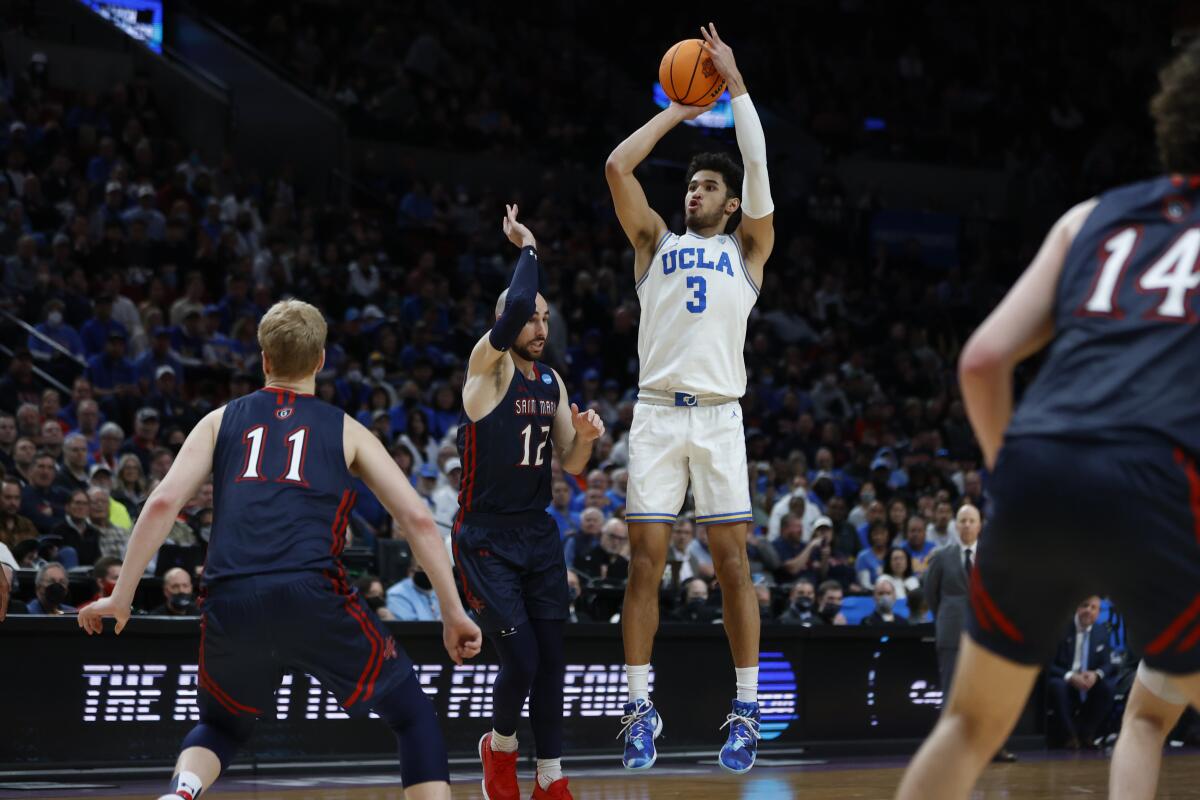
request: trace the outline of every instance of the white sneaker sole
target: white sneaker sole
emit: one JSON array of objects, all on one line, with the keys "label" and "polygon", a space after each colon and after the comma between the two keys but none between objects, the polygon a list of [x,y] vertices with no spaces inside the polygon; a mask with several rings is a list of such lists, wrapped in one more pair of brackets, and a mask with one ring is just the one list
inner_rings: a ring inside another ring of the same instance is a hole
[{"label": "white sneaker sole", "polygon": [[[622,762],[625,769],[629,771],[643,771],[652,768],[656,762],[657,758],[657,748],[655,748],[655,752],[653,757],[648,763],[643,766],[630,766],[625,763],[623,758]],[[652,737],[655,741],[661,734],[664,726],[661,715],[656,715],[656,726]]]}]

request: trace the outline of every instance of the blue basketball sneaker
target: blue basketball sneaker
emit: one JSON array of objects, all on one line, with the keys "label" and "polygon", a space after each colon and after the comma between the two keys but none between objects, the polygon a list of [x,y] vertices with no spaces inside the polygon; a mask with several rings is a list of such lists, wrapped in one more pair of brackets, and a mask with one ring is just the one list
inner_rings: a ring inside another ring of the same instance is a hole
[{"label": "blue basketball sneaker", "polygon": [[621,719],[623,727],[618,736],[624,735],[624,744],[623,765],[627,770],[644,770],[653,766],[657,757],[655,739],[662,733],[663,723],[651,700],[639,700],[624,704],[624,715]]},{"label": "blue basketball sneaker", "polygon": [[729,727],[728,738],[719,755],[720,766],[728,772],[739,774],[747,772],[752,768],[755,762],[758,741],[760,737],[760,711],[758,703],[734,700],[732,711],[721,728]]}]

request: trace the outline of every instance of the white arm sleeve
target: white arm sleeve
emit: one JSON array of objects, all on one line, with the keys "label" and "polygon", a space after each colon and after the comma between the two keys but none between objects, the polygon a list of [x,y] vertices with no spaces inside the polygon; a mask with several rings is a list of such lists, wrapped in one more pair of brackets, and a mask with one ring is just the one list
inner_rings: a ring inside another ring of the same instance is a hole
[{"label": "white arm sleeve", "polygon": [[759,117],[748,93],[731,100],[736,136],[744,167],[744,178],[742,190],[741,207],[744,215],[757,220],[772,213],[774,208],[770,190],[766,159],[765,137]]}]

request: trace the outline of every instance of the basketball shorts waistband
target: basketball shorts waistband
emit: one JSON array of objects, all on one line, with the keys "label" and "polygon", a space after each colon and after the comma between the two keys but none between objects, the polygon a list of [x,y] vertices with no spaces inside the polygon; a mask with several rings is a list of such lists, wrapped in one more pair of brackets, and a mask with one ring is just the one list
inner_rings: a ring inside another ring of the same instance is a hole
[{"label": "basketball shorts waistband", "polygon": [[523,512],[508,513],[463,512],[460,516],[461,523],[465,525],[489,528],[516,528],[536,525],[551,519],[543,509]]},{"label": "basketball shorts waistband", "polygon": [[734,398],[716,394],[692,393],[677,391],[663,391],[648,389],[639,389],[637,402],[652,405],[684,407],[715,406],[738,402],[738,398]]}]

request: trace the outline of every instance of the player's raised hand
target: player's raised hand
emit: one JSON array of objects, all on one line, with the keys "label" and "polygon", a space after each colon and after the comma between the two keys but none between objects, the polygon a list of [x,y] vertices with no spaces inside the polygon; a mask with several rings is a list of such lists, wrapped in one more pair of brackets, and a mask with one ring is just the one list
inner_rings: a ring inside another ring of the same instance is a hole
[{"label": "player's raised hand", "polygon": [[116,619],[115,633],[119,635],[127,623],[131,614],[131,606],[127,603],[118,602],[114,596],[108,596],[87,606],[78,612],[78,624],[88,635],[103,633],[103,617],[112,617]]},{"label": "player's raised hand", "polygon": [[695,106],[682,104],[672,101],[670,104],[670,108],[680,120],[692,120],[709,111],[715,106],[715,103],[704,106]]},{"label": "player's raised hand", "polygon": [[443,630],[443,639],[446,650],[453,662],[457,665],[461,665],[464,659],[471,658],[480,652],[482,641],[482,634],[478,626],[463,613],[457,619],[444,621]]},{"label": "player's raised hand", "polygon": [[592,408],[581,413],[576,404],[571,403],[572,423],[577,436],[584,441],[592,441],[599,438],[604,434],[605,428],[603,421]]},{"label": "player's raised hand", "polygon": [[502,223],[502,228],[509,241],[519,248],[528,247],[536,247],[536,241],[534,236],[528,228],[517,220],[518,208],[516,204],[506,205],[506,215]]},{"label": "player's raised hand", "polygon": [[714,24],[710,22],[707,27],[701,26],[700,31],[705,43],[705,48],[712,59],[714,65],[727,82],[731,92],[735,96],[740,93],[737,89],[741,87],[741,76],[736,64],[733,52],[729,45],[723,42],[718,34]]}]

